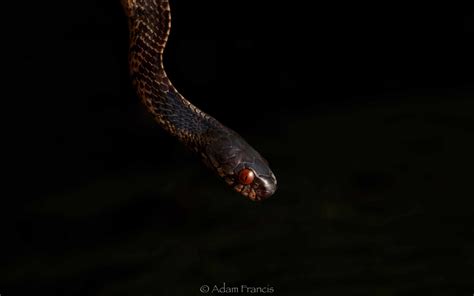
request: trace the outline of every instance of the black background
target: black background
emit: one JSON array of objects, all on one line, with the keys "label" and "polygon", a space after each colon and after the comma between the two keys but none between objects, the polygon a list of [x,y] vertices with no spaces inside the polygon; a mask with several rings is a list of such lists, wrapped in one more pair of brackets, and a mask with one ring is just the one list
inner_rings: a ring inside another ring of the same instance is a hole
[{"label": "black background", "polygon": [[473,180],[474,84],[474,8],[443,4],[361,3],[259,2],[225,1],[172,1],[173,25],[164,64],[175,86],[192,102],[244,136],[269,160],[281,186],[275,196],[263,203],[253,203],[232,192],[171,137],[165,134],[152,120],[131,89],[127,66],[128,35],[126,20],[118,1],[86,1],[17,3],[3,11],[2,51],[5,184],[1,209],[2,253],[0,295],[29,295],[33,292],[52,295],[200,295],[200,285],[273,287],[276,295],[470,295],[474,293]]}]

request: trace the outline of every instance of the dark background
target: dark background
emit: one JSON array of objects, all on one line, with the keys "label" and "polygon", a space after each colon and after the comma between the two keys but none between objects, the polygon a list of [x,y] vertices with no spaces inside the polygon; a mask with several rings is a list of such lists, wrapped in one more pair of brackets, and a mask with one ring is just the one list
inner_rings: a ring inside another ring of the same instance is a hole
[{"label": "dark background", "polygon": [[474,83],[474,8],[444,4],[346,3],[207,1],[172,1],[173,26],[165,60],[166,70],[179,90],[195,104],[240,133],[269,160],[281,186],[273,198],[256,204],[229,190],[193,156],[155,124],[132,91],[127,66],[128,37],[126,20],[118,1],[83,1],[8,3],[2,15],[2,88],[4,120],[4,185],[0,211],[2,255],[0,265],[0,295],[200,295],[199,286],[273,286],[276,295],[471,295],[474,291],[474,194],[473,185]]}]

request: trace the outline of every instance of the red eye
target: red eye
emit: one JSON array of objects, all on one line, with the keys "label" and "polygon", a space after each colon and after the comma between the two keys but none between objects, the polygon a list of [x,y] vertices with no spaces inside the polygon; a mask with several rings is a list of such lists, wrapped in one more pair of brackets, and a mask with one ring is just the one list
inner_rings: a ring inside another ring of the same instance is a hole
[{"label": "red eye", "polygon": [[241,184],[247,185],[252,183],[253,181],[255,176],[253,172],[249,169],[242,169],[239,173],[239,180]]}]

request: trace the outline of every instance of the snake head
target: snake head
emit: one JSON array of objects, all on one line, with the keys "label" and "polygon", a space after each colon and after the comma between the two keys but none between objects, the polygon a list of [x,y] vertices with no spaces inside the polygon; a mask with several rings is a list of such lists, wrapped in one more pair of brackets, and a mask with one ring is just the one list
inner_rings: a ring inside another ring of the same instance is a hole
[{"label": "snake head", "polygon": [[277,188],[277,181],[275,176],[271,170],[267,161],[252,147],[241,137],[235,132],[227,128],[223,127],[224,131],[211,136],[212,140],[205,147],[201,154],[205,163],[213,170],[230,186],[236,191],[254,201],[259,201],[267,198],[274,194]]}]

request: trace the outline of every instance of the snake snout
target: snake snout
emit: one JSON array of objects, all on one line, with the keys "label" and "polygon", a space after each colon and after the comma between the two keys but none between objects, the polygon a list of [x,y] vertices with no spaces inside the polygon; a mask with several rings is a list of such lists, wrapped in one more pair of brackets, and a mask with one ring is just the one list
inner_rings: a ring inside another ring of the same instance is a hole
[{"label": "snake snout", "polygon": [[267,186],[267,187],[256,190],[257,194],[257,200],[262,200],[268,198],[274,194],[277,188],[277,186],[275,185],[270,185],[272,186]]},{"label": "snake snout", "polygon": [[276,179],[272,173],[270,178],[261,178],[260,181],[261,181],[260,186],[259,186],[255,189],[256,195],[256,200],[263,200],[268,198],[274,194],[276,192],[277,188],[277,183]]}]

